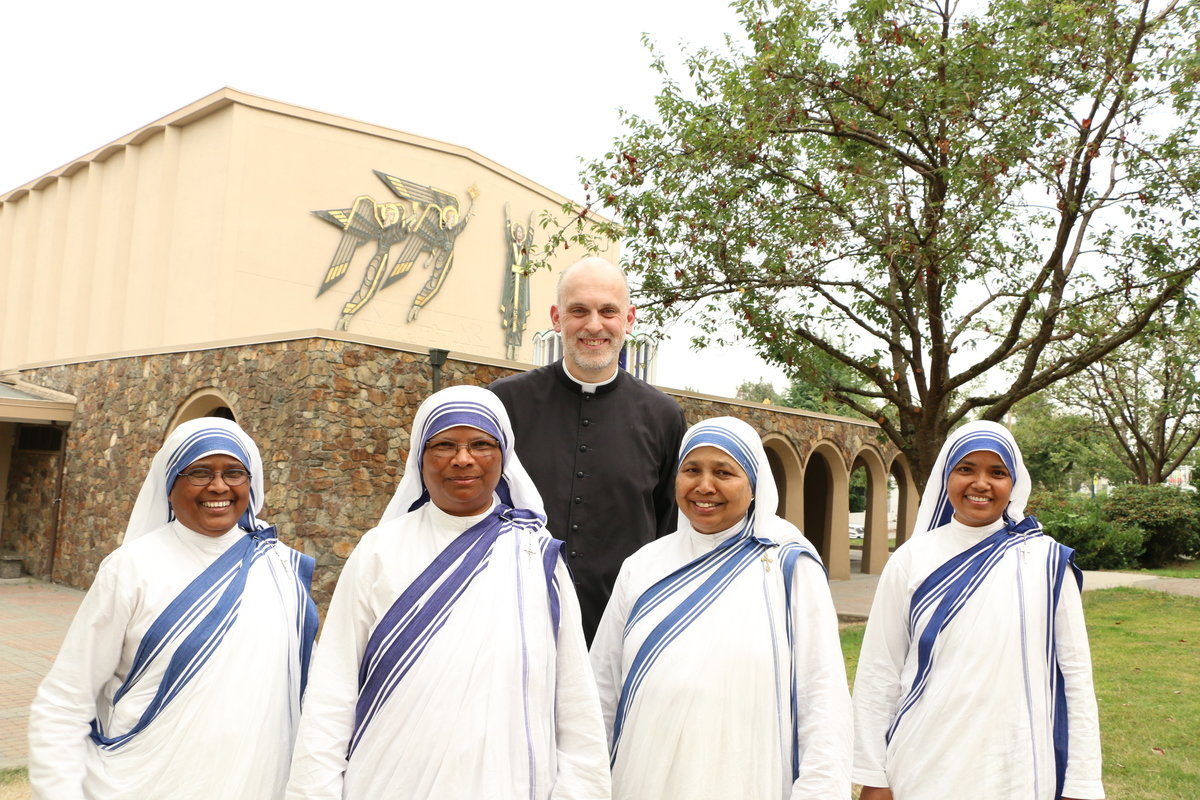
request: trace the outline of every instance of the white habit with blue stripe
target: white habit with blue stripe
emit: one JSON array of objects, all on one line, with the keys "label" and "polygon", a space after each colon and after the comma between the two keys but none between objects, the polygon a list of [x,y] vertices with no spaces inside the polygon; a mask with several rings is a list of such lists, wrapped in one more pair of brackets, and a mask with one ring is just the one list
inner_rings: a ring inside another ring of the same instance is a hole
[{"label": "white habit with blue stripe", "polygon": [[[1057,781],[1053,728],[1055,708],[1065,703],[1068,746],[1062,795],[1074,798],[1103,798],[1098,725],[1088,644],[1078,585],[1063,559],[1063,548],[1039,530],[1024,513],[1030,481],[1010,432],[995,423],[975,422],[956,430],[946,442],[923,497],[916,534],[893,554],[885,566],[876,591],[860,655],[854,690],[855,726],[854,781],[865,785],[891,787],[895,800],[940,800],[963,797],[985,800],[1053,800]],[[988,526],[970,527],[950,518],[945,476],[965,454],[984,449],[1006,456],[1015,481],[1007,513],[1019,525],[1013,528],[1002,519]],[[966,561],[971,550],[989,559],[978,569],[962,572],[974,576],[954,613],[942,622],[940,602],[914,604],[914,596],[935,598],[955,582],[949,566]],[[993,545],[980,545],[1006,527],[1010,530]],[[1055,661],[1064,679],[1058,691]],[[929,644],[921,650],[921,632]]]},{"label": "white habit with blue stripe", "polygon": [[[609,779],[599,707],[584,642],[578,602],[555,541],[541,523],[541,501],[513,451],[511,426],[497,396],[478,387],[458,386],[437,393],[423,403],[414,420],[411,450],[403,479],[380,525],[365,534],[347,561],[339,579],[316,654],[287,793],[291,800],[378,800],[385,798],[536,800],[603,800],[609,796]],[[421,477],[421,448],[436,432],[461,425],[477,427],[500,441],[504,460],[500,488],[522,513],[476,548],[457,549],[491,519],[500,497],[485,514],[454,517],[430,502]]]},{"label": "white habit with blue stripe", "polygon": [[[701,446],[719,446],[757,475],[752,514],[727,531],[710,534],[696,532],[681,513],[679,530],[645,546],[625,561],[590,651],[612,749],[614,797],[623,800],[651,798],[845,800],[848,796],[851,746],[850,703],[833,605],[824,571],[811,545],[793,525],[776,516],[776,488],[757,432],[737,419],[719,418],[694,425],[684,437],[682,453]],[[792,561],[790,589],[786,586],[782,560]]]}]

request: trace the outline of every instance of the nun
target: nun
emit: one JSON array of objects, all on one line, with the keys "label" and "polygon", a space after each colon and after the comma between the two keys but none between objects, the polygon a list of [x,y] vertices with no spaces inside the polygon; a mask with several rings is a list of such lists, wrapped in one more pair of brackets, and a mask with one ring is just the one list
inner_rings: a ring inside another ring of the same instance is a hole
[{"label": "nun", "polygon": [[235,423],[219,418],[201,418],[178,425],[155,456],[119,547],[105,558],[31,707],[29,730],[29,775],[34,798],[173,800],[220,798],[259,800],[283,797],[309,657],[317,626],[316,609],[309,595],[314,560],[279,543],[275,529],[258,518],[264,494],[262,461],[254,441]]},{"label": "nun", "polygon": [[1088,644],[1080,596],[1081,578],[1070,549],[1052,540],[1024,510],[1032,486],[1016,442],[1004,426],[979,420],[952,432],[941,450],[921,500],[913,536],[894,553],[881,574],[864,637],[854,688],[855,738],[854,777],[863,787],[862,800],[937,800],[968,796],[982,800],[1093,800],[1103,797],[1099,732]]},{"label": "nun", "polygon": [[609,778],[599,704],[584,642],[578,602],[557,541],[546,531],[541,499],[514,451],[511,425],[497,395],[479,387],[455,386],[431,395],[416,412],[405,473],[378,526],[364,534],[340,575],[317,651],[287,794],[289,798],[336,800],[500,798],[535,800],[609,797]]},{"label": "nun", "polygon": [[729,416],[702,421],[685,432],[678,462],[674,493],[680,514],[676,531],[641,548],[624,562],[591,650],[609,740],[615,798],[769,799],[844,800],[850,796],[850,703],[835,614],[825,571],[813,546],[794,526],[777,516],[777,489],[758,433],[746,423]]}]

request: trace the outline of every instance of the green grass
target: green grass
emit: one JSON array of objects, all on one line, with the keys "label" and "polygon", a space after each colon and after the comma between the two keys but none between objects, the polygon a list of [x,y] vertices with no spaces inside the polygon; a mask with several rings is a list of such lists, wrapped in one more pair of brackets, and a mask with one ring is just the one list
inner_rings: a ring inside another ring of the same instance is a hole
[{"label": "green grass", "polygon": [[1176,564],[1170,567],[1159,568],[1155,569],[1140,569],[1134,571],[1143,573],[1175,578],[1200,578],[1200,562],[1195,561]]},{"label": "green grass", "polygon": [[[1101,719],[1101,734],[1104,762],[1103,775],[1107,797],[1123,800],[1195,800],[1200,786],[1200,752],[1195,744],[1200,725],[1200,598],[1183,597],[1145,590],[1118,588],[1086,592],[1084,600],[1093,659],[1094,678]],[[862,624],[842,625],[841,635],[848,676],[853,680],[864,628]]]},{"label": "green grass", "polygon": [[846,674],[852,690],[858,659],[866,623],[844,623],[839,626],[843,654],[846,666]]},{"label": "green grass", "polygon": [[24,783],[27,779],[27,768],[19,768],[11,769],[0,769],[0,786],[16,783]]},{"label": "green grass", "polygon": [[1086,593],[1084,597],[1093,657],[1096,690],[1100,709],[1105,783],[1108,796],[1125,800],[1164,800],[1168,798],[1195,798],[1200,781],[1200,755],[1196,746],[1196,734],[1200,729],[1200,677],[1195,666],[1200,663],[1200,599],[1144,590],[1120,588]]}]

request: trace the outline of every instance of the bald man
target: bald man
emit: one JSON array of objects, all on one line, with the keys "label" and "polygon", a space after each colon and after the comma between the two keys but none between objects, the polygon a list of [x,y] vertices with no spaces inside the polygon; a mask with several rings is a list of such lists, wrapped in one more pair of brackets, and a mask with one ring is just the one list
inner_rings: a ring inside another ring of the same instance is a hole
[{"label": "bald man", "polygon": [[619,367],[619,355],[636,316],[622,270],[602,258],[590,257],[576,263],[560,274],[556,303],[549,311],[554,328],[563,338],[564,358],[550,365],[494,382],[489,388],[500,397],[513,423],[517,452],[543,498],[552,535],[567,542],[564,551],[576,583],[585,635],[590,644],[624,559],[646,543],[675,529],[674,463],[685,426],[681,408],[674,400]]}]

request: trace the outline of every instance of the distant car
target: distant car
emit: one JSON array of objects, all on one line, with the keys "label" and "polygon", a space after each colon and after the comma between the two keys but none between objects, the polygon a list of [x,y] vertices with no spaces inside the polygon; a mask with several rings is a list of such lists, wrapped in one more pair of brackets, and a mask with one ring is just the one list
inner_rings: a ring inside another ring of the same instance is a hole
[{"label": "distant car", "polygon": [[848,526],[850,539],[863,539],[865,535],[865,528],[861,525],[852,524]]}]

